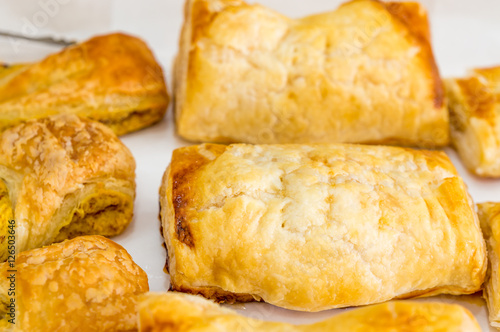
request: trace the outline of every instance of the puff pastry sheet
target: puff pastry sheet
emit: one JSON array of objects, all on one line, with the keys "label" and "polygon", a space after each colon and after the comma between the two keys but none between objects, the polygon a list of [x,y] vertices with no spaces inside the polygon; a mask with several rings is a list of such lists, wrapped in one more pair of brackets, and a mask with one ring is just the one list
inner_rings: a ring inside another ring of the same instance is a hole
[{"label": "puff pastry sheet", "polygon": [[480,290],[486,270],[486,251],[478,220],[465,186],[449,159],[443,152],[376,146],[348,145],[214,145],[208,144],[174,150],[171,164],[165,174],[160,192],[161,217],[169,261],[168,265],[173,290],[200,294],[221,301],[239,301],[262,300],[278,306],[296,310],[313,311],[381,302],[394,298],[405,298],[443,293],[458,294],[472,293]]},{"label": "puff pastry sheet", "polygon": [[58,115],[44,119],[29,121],[9,129],[0,134],[0,228],[0,261],[7,259],[7,226],[10,219],[15,221],[16,244],[18,252],[57,242],[80,235],[89,235],[94,234],[112,236],[121,233],[132,220],[135,194],[135,161],[131,153],[109,128],[98,122],[79,118],[74,115]]},{"label": "puff pastry sheet", "polygon": [[184,25],[174,72],[176,125],[179,135],[193,141],[232,143],[377,143],[422,146],[445,146],[449,141],[448,114],[444,101],[444,90],[432,52],[426,12],[418,3],[396,3],[367,0],[357,0],[346,3],[334,11],[294,20],[256,4],[249,5],[239,0],[187,0]]},{"label": "puff pastry sheet", "polygon": [[486,203],[478,204],[478,210],[482,228],[486,241],[488,249],[489,265],[485,283],[484,294],[488,307],[490,324],[495,327],[500,328],[500,279],[499,268],[500,246],[500,203],[495,203],[490,202]]},{"label": "puff pastry sheet", "polygon": [[481,332],[480,327],[470,312],[462,306],[439,303],[425,303],[396,301],[367,307],[343,313],[324,321],[308,325],[293,325],[285,323],[270,322],[244,317],[231,310],[224,308],[204,299],[190,295],[169,292],[164,294],[148,293],[140,297],[138,308],[139,314],[139,331],[144,332],[148,331],[163,332],[174,331],[178,332],[199,331],[265,331],[269,332],[288,331],[321,332],[325,331],[334,332],[408,332],[412,331],[425,332]]},{"label": "puff pastry sheet", "polygon": [[122,34],[111,34],[93,38],[83,43],[69,47],[34,64],[22,64],[10,66],[0,66],[0,131],[26,120],[45,117],[56,114],[74,114],[100,121],[108,125],[119,135],[146,127],[162,119],[166,111],[169,101],[162,69],[145,43],[137,38]]},{"label": "puff pastry sheet", "polygon": [[469,170],[480,176],[493,177],[500,177],[500,66],[474,70],[469,77],[465,78],[447,80],[447,89],[450,111],[452,141],[462,160]]},{"label": "puff pastry sheet", "polygon": [[2,302],[2,323],[13,331],[35,332],[60,331],[132,331],[136,329],[136,296],[148,291],[148,282],[146,273],[135,263],[125,249],[112,241],[100,236],[83,236],[57,244],[20,253],[16,263],[16,325],[4,322],[12,317],[5,314],[5,302],[10,300],[7,291],[9,286],[7,277],[10,273],[8,263],[0,263],[0,298]]}]

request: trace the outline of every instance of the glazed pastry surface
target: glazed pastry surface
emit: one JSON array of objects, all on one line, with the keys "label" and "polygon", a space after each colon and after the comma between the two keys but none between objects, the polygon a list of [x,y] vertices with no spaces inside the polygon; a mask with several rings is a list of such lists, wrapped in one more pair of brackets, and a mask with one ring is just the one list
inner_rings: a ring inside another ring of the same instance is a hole
[{"label": "glazed pastry surface", "polygon": [[0,257],[2,261],[6,259],[6,223],[10,220],[15,220],[15,227],[17,252],[39,247],[80,235],[89,235],[93,234],[112,236],[121,233],[132,220],[135,194],[135,161],[129,150],[110,129],[98,122],[79,118],[74,115],[58,115],[49,118],[29,121],[9,129],[0,134],[0,228]]},{"label": "glazed pastry surface", "polygon": [[185,18],[174,74],[175,108],[178,135],[192,141],[231,143],[369,143],[426,146],[444,146],[449,141],[448,112],[445,106],[443,85],[433,57],[426,11],[417,3],[397,3],[362,0],[348,2],[334,11],[293,20],[257,4],[250,5],[240,0],[187,0]]},{"label": "glazed pastry surface", "polygon": [[[60,243],[20,253],[16,262],[16,310],[15,327],[4,322],[11,318],[1,311],[2,324],[9,326],[12,331],[44,332],[49,331],[136,331],[136,296],[149,290],[147,275],[133,260],[124,248],[110,240],[100,236],[83,236]],[[0,298],[9,299],[6,290],[10,268],[7,263],[0,263],[1,283]]]},{"label": "glazed pastry surface", "polygon": [[75,114],[102,122],[110,127],[119,135],[141,129],[161,120],[165,114],[169,101],[162,69],[145,43],[138,38],[117,33],[93,38],[85,42],[67,48],[46,58],[38,63],[7,66],[0,66],[0,131],[29,119],[41,118],[57,114]]},{"label": "glazed pastry surface", "polygon": [[176,149],[173,153],[172,162],[165,173],[160,191],[161,217],[168,254],[168,266],[173,290],[199,294],[224,302],[262,300],[284,308],[306,311],[314,311],[382,302],[394,298],[406,298],[444,293],[455,294],[473,293],[480,290],[486,271],[486,251],[477,216],[465,186],[448,157],[442,152],[389,147],[340,144],[332,145],[221,145],[207,144]]},{"label": "glazed pastry surface", "polygon": [[499,268],[500,246],[500,203],[487,202],[487,203],[478,204],[478,211],[484,236],[486,240],[488,251],[489,264],[486,277],[484,291],[484,296],[488,306],[490,324],[496,328],[500,328],[500,279]]},{"label": "glazed pastry surface", "polygon": [[469,170],[477,175],[487,177],[500,177],[500,66],[474,70],[469,77],[465,78],[447,80],[447,89],[451,120],[451,131],[452,141],[463,162]]},{"label": "glazed pastry surface", "polygon": [[148,331],[163,332],[175,331],[179,332],[200,331],[252,331],[283,332],[287,331],[298,332],[347,332],[458,332],[480,332],[481,330],[473,315],[466,309],[458,305],[427,302],[398,301],[375,305],[349,311],[317,323],[306,325],[294,325],[276,322],[269,322],[245,317],[202,298],[190,295],[169,292],[167,293],[148,293],[140,297],[138,306],[139,326],[139,331],[144,332]]}]

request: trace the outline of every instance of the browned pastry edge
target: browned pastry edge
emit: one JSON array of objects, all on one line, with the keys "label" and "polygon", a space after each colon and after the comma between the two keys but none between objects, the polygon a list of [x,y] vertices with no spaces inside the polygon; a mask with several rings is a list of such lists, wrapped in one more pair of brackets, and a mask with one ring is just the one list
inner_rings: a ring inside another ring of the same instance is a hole
[{"label": "browned pastry edge", "polygon": [[431,45],[431,39],[427,14],[424,12],[419,12],[417,16],[417,9],[421,6],[415,2],[390,2],[386,3],[376,0],[384,5],[385,8],[396,18],[407,27],[409,31],[419,42],[424,51],[426,58],[426,62],[430,67],[433,83],[434,81],[434,104],[436,108],[440,108],[443,106],[445,98],[445,93],[444,84],[441,78]]},{"label": "browned pastry edge", "polygon": [[[170,171],[173,179],[172,188],[172,193],[173,209],[175,217],[175,225],[176,235],[179,241],[187,245],[192,248],[195,246],[195,240],[192,235],[189,225],[186,221],[186,217],[185,208],[190,199],[189,196],[192,192],[190,189],[190,184],[198,169],[209,163],[211,160],[204,158],[195,150],[188,150],[185,149],[173,151],[172,160],[177,160],[177,162],[172,164]],[[214,144],[205,144],[205,149],[217,156],[222,154],[228,146]],[[179,155],[183,155],[181,158]]]},{"label": "browned pastry edge", "polygon": [[213,300],[218,303],[225,303],[232,304],[236,303],[257,302],[264,302],[260,297],[249,294],[239,293],[235,293],[224,290],[218,287],[178,287],[172,284],[171,285],[169,291],[174,291],[196,295],[201,295],[208,299]]}]

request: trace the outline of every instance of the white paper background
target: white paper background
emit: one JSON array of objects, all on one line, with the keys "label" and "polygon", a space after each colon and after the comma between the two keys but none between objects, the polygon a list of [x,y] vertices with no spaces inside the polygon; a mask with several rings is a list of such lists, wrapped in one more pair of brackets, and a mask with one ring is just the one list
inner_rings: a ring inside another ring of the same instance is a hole
[{"label": "white paper background", "polygon": [[[93,35],[118,30],[128,32],[139,36],[147,41],[164,67],[170,87],[170,72],[172,59],[177,49],[178,36],[183,16],[183,0],[174,0],[0,0],[0,30],[24,33],[34,26],[27,34],[41,36],[50,35],[72,39],[83,40]],[[158,189],[162,175],[170,160],[172,149],[189,144],[175,136],[170,109],[168,116],[159,124],[151,128],[125,136],[123,140],[135,156],[137,163],[137,195],[134,220],[125,233],[113,239],[125,247],[141,267],[148,273],[151,291],[163,291],[169,288],[168,277],[163,271],[165,252],[159,232],[158,209]],[[420,0],[428,9],[430,14],[434,51],[443,77],[462,75],[470,68],[500,64],[500,0],[469,1],[465,0]],[[333,310],[317,313],[302,313],[285,310],[261,303],[232,306],[244,314],[257,318],[271,320],[282,320],[298,323],[305,323],[320,320],[346,310]],[[37,60],[50,53],[56,51],[58,47],[0,37],[0,62],[23,62]],[[261,3],[292,17],[296,17],[336,8],[342,1],[335,0],[260,0]],[[454,152],[448,149],[448,153],[465,180],[475,201],[500,201],[500,180],[479,179],[466,172]],[[490,331],[484,302],[478,295],[460,297],[442,296],[419,301],[435,300],[460,303],[470,309],[480,322],[484,331]]]}]

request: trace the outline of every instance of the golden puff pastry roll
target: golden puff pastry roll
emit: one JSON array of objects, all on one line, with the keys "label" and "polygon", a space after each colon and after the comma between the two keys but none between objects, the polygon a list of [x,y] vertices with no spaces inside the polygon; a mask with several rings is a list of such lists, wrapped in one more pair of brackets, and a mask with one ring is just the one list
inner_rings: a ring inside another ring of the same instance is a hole
[{"label": "golden puff pastry roll", "polygon": [[119,33],[96,37],[77,45],[69,47],[37,63],[11,66],[0,66],[0,131],[26,120],[45,117],[56,114],[75,114],[102,122],[111,127],[116,134],[120,135],[147,127],[163,118],[169,102],[165,81],[162,70],[151,51],[144,42],[137,38]]},{"label": "golden puff pastry roll", "polygon": [[[16,273],[10,273],[12,269],[7,262],[0,264],[1,302],[14,300],[15,315],[11,315],[12,309],[4,304],[1,316],[2,324],[10,327],[12,331],[44,332],[49,331],[136,331],[136,296],[149,290],[147,274],[135,263],[125,249],[112,241],[100,236],[83,236],[60,243],[20,253],[15,264]],[[15,295],[8,295],[9,281],[8,277],[15,274]]]},{"label": "golden puff pastry roll", "polygon": [[466,78],[450,79],[446,81],[449,102],[452,142],[459,154],[463,162],[469,170],[477,175],[487,177],[500,177],[500,66],[491,68],[477,69],[472,71],[470,76]]},{"label": "golden puff pastry roll", "polygon": [[485,283],[484,294],[488,307],[490,324],[495,327],[500,328],[500,279],[499,268],[500,246],[500,203],[487,202],[487,203],[478,204],[478,209],[481,225],[488,249],[489,265]]},{"label": "golden puff pastry roll", "polygon": [[192,141],[230,143],[369,143],[426,146],[446,146],[449,140],[448,112],[445,106],[443,85],[432,52],[426,12],[418,3],[397,3],[366,0],[357,0],[346,3],[334,11],[294,20],[259,5],[246,3],[240,0],[187,0],[184,24],[174,70],[175,112],[178,135]]},{"label": "golden puff pastry roll", "polygon": [[396,332],[401,331],[438,332],[481,332],[480,327],[471,313],[462,306],[442,303],[401,301],[390,302],[371,306],[342,313],[326,320],[317,323],[306,325],[292,325],[287,323],[263,321],[243,316],[200,297],[172,292],[166,293],[146,293],[140,297],[138,306],[139,332],[153,331],[158,332],[220,331],[219,332],[229,331],[304,332]]},{"label": "golden puff pastry roll", "polygon": [[112,236],[121,233],[132,220],[135,194],[135,160],[128,149],[109,128],[98,122],[79,118],[75,115],[58,115],[44,119],[32,120],[9,129],[0,134],[0,236],[0,261],[7,259],[7,250],[8,236],[15,236],[17,252],[39,247],[80,235],[96,235]]},{"label": "golden puff pastry roll", "polygon": [[478,220],[464,183],[445,154],[438,151],[425,151],[379,146],[346,145],[251,145],[237,144],[228,146],[208,144],[188,147],[175,150],[169,167],[165,173],[160,191],[161,219],[168,256],[168,265],[172,290],[197,294],[223,302],[262,300],[277,306],[295,310],[314,311],[382,302],[395,298],[407,298],[440,294],[466,294],[480,291],[487,267],[486,251]]}]

